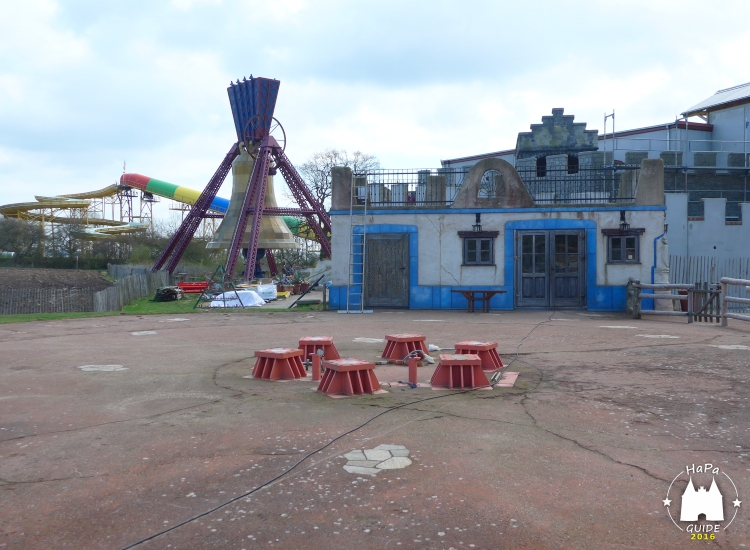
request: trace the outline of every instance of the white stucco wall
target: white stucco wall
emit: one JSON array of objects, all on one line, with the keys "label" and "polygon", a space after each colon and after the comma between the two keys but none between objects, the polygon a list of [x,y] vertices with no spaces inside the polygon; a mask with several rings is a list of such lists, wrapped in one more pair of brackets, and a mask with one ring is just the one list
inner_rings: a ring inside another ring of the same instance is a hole
[{"label": "white stucco wall", "polygon": [[[495,266],[462,266],[462,240],[458,235],[458,231],[471,231],[475,218],[474,214],[431,213],[424,211],[411,212],[404,214],[368,214],[367,225],[384,224],[413,225],[417,227],[419,260],[418,284],[442,286],[504,285],[506,277],[504,267],[506,223],[515,221],[568,219],[573,220],[589,220],[596,223],[596,235],[597,285],[625,285],[630,276],[644,281],[650,280],[653,261],[653,239],[663,232],[664,212],[660,210],[627,210],[626,218],[632,228],[644,228],[645,232],[640,239],[641,264],[606,264],[607,240],[601,232],[602,228],[618,229],[620,221],[619,211],[572,211],[536,212],[531,209],[523,212],[496,213],[482,212],[481,221],[484,230],[500,232],[495,241]],[[333,229],[333,285],[347,285],[349,262],[350,219],[348,215],[333,215],[332,219]],[[355,225],[362,225],[362,215],[355,217]]]}]

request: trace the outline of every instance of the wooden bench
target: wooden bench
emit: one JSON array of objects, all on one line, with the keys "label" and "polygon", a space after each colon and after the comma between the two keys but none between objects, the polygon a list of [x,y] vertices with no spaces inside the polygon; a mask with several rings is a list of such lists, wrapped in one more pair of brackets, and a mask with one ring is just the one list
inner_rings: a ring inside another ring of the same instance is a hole
[{"label": "wooden bench", "polygon": [[486,313],[490,311],[490,302],[491,298],[498,294],[503,294],[507,292],[504,290],[452,290],[451,293],[460,293],[468,300],[467,312],[475,312],[475,303],[480,300],[482,308],[481,311]]}]

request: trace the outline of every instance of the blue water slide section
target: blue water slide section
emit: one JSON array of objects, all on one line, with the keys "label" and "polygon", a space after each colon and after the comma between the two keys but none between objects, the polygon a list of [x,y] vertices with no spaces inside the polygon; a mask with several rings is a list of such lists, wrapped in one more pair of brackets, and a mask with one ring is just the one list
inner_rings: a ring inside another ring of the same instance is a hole
[{"label": "blue water slide section", "polygon": [[213,201],[209,207],[209,209],[214,211],[226,214],[229,204],[230,200],[220,197],[215,197]]}]

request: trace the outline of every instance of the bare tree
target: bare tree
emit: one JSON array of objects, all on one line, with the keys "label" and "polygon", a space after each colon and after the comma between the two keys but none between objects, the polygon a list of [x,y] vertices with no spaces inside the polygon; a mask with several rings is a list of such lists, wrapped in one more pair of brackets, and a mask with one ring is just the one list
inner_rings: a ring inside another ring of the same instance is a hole
[{"label": "bare tree", "polygon": [[347,166],[355,173],[361,173],[380,168],[380,163],[376,156],[358,151],[350,152],[334,149],[329,149],[316,153],[307,161],[300,166],[299,170],[305,181],[315,196],[328,211],[330,207],[331,187],[331,168],[338,166]]}]

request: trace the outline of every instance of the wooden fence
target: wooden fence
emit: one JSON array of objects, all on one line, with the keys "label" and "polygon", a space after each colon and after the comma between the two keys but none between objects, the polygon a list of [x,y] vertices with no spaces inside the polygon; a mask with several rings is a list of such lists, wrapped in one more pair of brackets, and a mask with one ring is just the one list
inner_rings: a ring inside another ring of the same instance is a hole
[{"label": "wooden fence", "polygon": [[[750,279],[750,258],[733,258],[725,259],[702,256],[670,256],[670,284],[690,284],[701,283],[718,284],[722,278],[743,279]],[[729,296],[735,298],[747,298],[744,287],[730,285],[727,290]],[[747,312],[749,307],[745,304],[733,302],[729,304],[729,311],[738,312]]]},{"label": "wooden fence", "polygon": [[722,305],[722,313],[721,318],[722,322],[722,326],[727,326],[727,320],[728,318],[750,322],[750,315],[745,315],[729,312],[729,309],[732,304],[738,304],[743,305],[746,309],[750,304],[750,299],[746,298],[728,296],[730,288],[735,287],[750,292],[750,280],[746,279],[735,279],[726,277],[721,279],[721,286],[722,292],[725,296]]},{"label": "wooden fence", "polygon": [[0,289],[0,314],[26,314],[49,313],[85,312],[94,310],[94,290],[90,288],[65,288],[61,289]]},{"label": "wooden fence", "polygon": [[[677,316],[684,316],[688,318],[688,323],[692,322],[692,317],[689,312],[692,310],[692,297],[689,292],[691,285],[679,284],[642,284],[640,281],[630,278],[627,286],[626,313],[631,314],[633,318],[640,319],[642,314],[664,315]],[[685,312],[681,306],[675,311],[674,309],[666,310],[641,310],[642,302],[644,299],[653,300],[667,300],[681,304],[682,301],[687,301],[687,307]],[[675,290],[680,291],[685,291],[684,295],[676,295],[671,292]],[[649,290],[653,292],[648,294],[643,294],[641,290]]]},{"label": "wooden fence", "polygon": [[22,314],[120,311],[122,307],[140,298],[152,296],[159,287],[167,286],[169,278],[166,272],[139,274],[128,276],[116,282],[112,287],[96,292],[91,288],[35,289],[0,289],[0,314]]},{"label": "wooden fence", "polygon": [[[729,289],[737,286],[740,293],[750,292],[750,280],[742,279],[722,278],[720,285],[705,283],[695,283],[695,285],[677,284],[645,284],[630,278],[627,287],[626,312],[636,319],[641,318],[641,314],[677,316],[687,317],[687,322],[721,322],[722,326],[727,326],[727,318],[750,322],[750,315],[730,312],[730,307],[735,304],[747,311],[750,306],[750,298],[730,296]],[[670,301],[675,307],[668,309],[641,310],[642,300]],[[643,295],[643,290],[652,291]]]},{"label": "wooden fence", "polygon": [[169,274],[164,271],[155,273],[137,274],[128,276],[118,281],[111,287],[96,293],[93,296],[93,311],[99,312],[116,311],[121,310],[123,306],[143,297],[152,296],[155,292],[157,288],[169,285]]}]

